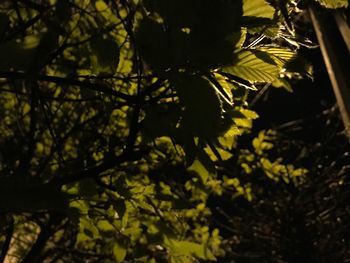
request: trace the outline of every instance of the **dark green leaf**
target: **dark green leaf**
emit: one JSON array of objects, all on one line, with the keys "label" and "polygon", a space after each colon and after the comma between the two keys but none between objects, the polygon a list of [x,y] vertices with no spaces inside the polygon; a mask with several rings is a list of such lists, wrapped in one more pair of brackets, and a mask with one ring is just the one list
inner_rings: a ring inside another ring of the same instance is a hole
[{"label": "dark green leaf", "polygon": [[193,76],[179,75],[172,81],[182,103],[185,107],[184,116],[182,122],[183,128],[192,134],[206,138],[216,137],[220,131],[221,117],[222,115],[221,102],[215,90],[211,85],[209,81],[198,76]]},{"label": "dark green leaf", "polygon": [[125,200],[119,198],[114,200],[113,201],[113,206],[116,211],[117,211],[119,218],[123,218],[124,214],[125,216],[126,209]]},{"label": "dark green leaf", "polygon": [[115,40],[110,37],[103,38],[105,37],[101,36],[94,38],[91,42],[91,46],[92,52],[91,57],[93,69],[95,74],[104,74],[113,75],[115,72],[119,63],[119,47]]},{"label": "dark green leaf", "polygon": [[177,104],[158,104],[150,107],[146,112],[146,116],[143,122],[143,126],[145,134],[146,135],[153,139],[154,138],[164,136],[169,136],[173,135],[180,117],[180,110]]}]

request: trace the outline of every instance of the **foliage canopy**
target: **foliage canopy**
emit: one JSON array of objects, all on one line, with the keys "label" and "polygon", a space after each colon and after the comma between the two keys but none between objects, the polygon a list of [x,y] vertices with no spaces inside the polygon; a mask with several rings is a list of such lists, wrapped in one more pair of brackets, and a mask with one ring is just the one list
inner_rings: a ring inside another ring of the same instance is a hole
[{"label": "foliage canopy", "polygon": [[[250,200],[254,198],[254,184],[239,177],[257,174],[273,181],[297,185],[303,183],[306,170],[284,163],[282,159],[269,156],[275,134],[271,131],[263,131],[253,140],[251,150],[241,148],[238,156],[232,155],[238,137],[249,132],[257,113],[249,109],[247,102],[248,93],[267,85],[290,89],[289,80],[309,75],[310,71],[296,54],[299,44],[280,9],[262,0],[217,0],[214,5],[210,0],[168,0],[122,1],[53,0],[49,1],[1,1],[0,6],[0,101],[1,105],[0,144],[0,233],[2,237],[3,257],[18,257],[24,262],[79,262],[82,258],[97,262],[194,262],[200,260],[215,260],[226,252],[221,247],[222,238],[219,231],[208,223],[213,214],[207,200],[213,196],[226,196]],[[18,236],[29,232],[30,244],[11,242],[11,236]],[[227,163],[239,167],[240,175],[233,173]],[[292,4],[288,2],[285,7],[292,12]]]}]

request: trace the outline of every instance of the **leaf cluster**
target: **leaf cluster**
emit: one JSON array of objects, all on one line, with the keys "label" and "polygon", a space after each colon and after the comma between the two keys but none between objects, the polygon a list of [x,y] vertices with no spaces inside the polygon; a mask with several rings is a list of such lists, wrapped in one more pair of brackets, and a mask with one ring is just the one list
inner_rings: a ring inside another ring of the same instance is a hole
[{"label": "leaf cluster", "polygon": [[[285,19],[277,9],[264,0],[224,1],[161,1],[47,0],[41,1],[1,1],[0,6],[0,184],[0,215],[1,259],[25,262],[184,262],[213,261],[224,254],[220,230],[207,222],[213,218],[213,210],[207,205],[210,197],[228,195],[252,200],[254,195],[248,183],[242,181],[225,166],[233,160],[233,151],[240,135],[249,133],[257,114],[248,108],[247,99],[248,94],[267,85],[289,88],[288,78],[306,76],[309,70],[301,65],[294,46],[285,40],[293,37],[284,27]],[[305,171],[268,158],[266,150],[272,147],[270,138],[263,132],[253,142],[254,152],[241,151],[238,164],[247,175],[250,169],[262,171],[268,180],[288,183]],[[17,237],[28,235],[29,240],[23,241]]]}]

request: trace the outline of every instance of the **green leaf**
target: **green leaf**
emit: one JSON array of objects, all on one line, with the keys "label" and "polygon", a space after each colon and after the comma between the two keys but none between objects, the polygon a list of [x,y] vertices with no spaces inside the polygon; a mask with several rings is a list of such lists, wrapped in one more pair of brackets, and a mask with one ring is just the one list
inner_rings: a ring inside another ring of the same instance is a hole
[{"label": "green leaf", "polygon": [[229,145],[226,147],[232,147],[232,143],[234,142],[234,138],[237,136],[242,134],[242,130],[241,132],[238,127],[234,125],[232,125],[223,135],[223,136],[218,139],[220,139],[226,141],[227,139]]},{"label": "green leaf", "polygon": [[[220,148],[216,147],[217,154],[215,154],[211,148],[209,147],[207,147],[204,149],[212,161],[218,161],[219,159],[225,161],[231,158],[232,156],[232,154],[230,152]],[[217,155],[218,153],[219,155],[218,157]]]},{"label": "green leaf", "polygon": [[60,25],[64,25],[69,21],[71,14],[70,10],[69,12],[70,5],[68,1],[63,0],[59,0],[56,2],[55,9],[55,13],[54,13],[57,23],[60,23]]},{"label": "green leaf", "polygon": [[292,176],[296,177],[305,176],[308,172],[308,170],[304,168],[300,168],[293,170],[293,171],[291,175]]},{"label": "green leaf", "polygon": [[[240,1],[231,2],[221,1],[213,5],[207,0],[197,4],[191,2],[181,3],[184,1],[165,1],[149,0],[146,5],[149,9],[157,12],[158,19],[145,18],[140,21],[138,29],[136,32],[136,39],[143,57],[154,69],[162,71],[177,68],[191,68],[195,67],[205,70],[228,64],[232,61],[235,45],[240,45],[245,36],[243,29],[242,33],[238,25],[241,18],[241,5]],[[181,13],[181,18],[177,15]],[[163,19],[159,19],[160,14]],[[178,12],[175,10],[182,10]]]},{"label": "green leaf", "polygon": [[287,62],[285,65],[286,72],[297,73],[301,74],[302,76],[306,76],[312,79],[313,73],[313,66],[306,60],[300,56],[296,56],[292,59],[287,61]]},{"label": "green leaf", "polygon": [[319,3],[327,8],[333,9],[342,8],[347,8],[349,4],[348,0],[317,0]]},{"label": "green leaf", "polygon": [[207,247],[205,244],[200,244],[188,241],[180,241],[172,239],[168,239],[167,241],[166,239],[166,243],[170,248],[171,250],[174,255],[183,256],[192,256],[200,259],[213,261],[217,259],[215,257],[212,253]]},{"label": "green leaf", "polygon": [[259,118],[259,115],[254,111],[246,109],[240,109],[240,111],[244,116],[245,117],[248,119],[255,119]]},{"label": "green leaf", "polygon": [[280,29],[278,25],[271,24],[267,26],[266,24],[264,25],[259,25],[251,26],[248,28],[248,32],[252,34],[261,34],[266,37],[271,39],[275,39],[276,38],[278,34]]},{"label": "green leaf", "polygon": [[40,38],[36,36],[26,36],[24,40],[20,42],[13,40],[0,44],[0,70],[8,70],[12,69],[17,70],[25,70],[29,68],[30,64],[34,57],[36,48],[37,48],[40,42]]},{"label": "green leaf", "polygon": [[97,187],[96,183],[93,179],[89,178],[82,180],[78,182],[79,186],[79,194],[85,197],[91,197],[98,193],[97,191]]},{"label": "green leaf", "polygon": [[87,216],[81,216],[79,222],[79,224],[80,232],[83,233],[89,237],[89,238],[94,239],[99,237],[99,231],[92,220]]},{"label": "green leaf", "polygon": [[220,97],[221,100],[232,106],[233,101],[232,90],[233,87],[231,86],[229,82],[227,82],[225,78],[219,74],[215,74],[214,76],[208,76],[208,78],[211,82],[212,83],[215,90]]},{"label": "green leaf", "polygon": [[269,142],[271,141],[271,137],[269,136],[268,135],[266,131],[260,131],[258,137],[254,138],[252,142],[252,146],[254,147],[256,153],[260,155],[262,155],[263,154],[265,150],[269,150],[273,148],[274,147],[273,143]]},{"label": "green leaf", "polygon": [[234,121],[237,126],[242,128],[246,128],[248,129],[252,128],[252,121],[250,119],[238,118],[234,118]]},{"label": "green leaf", "polygon": [[191,134],[197,135],[201,137],[208,138],[216,137],[220,131],[222,109],[221,108],[221,102],[214,88],[209,81],[198,76],[180,75],[176,75],[173,81],[175,88],[182,103],[185,107],[184,114],[182,121],[182,127]]},{"label": "green leaf", "polygon": [[254,17],[272,19],[274,15],[275,11],[275,9],[264,0],[243,0],[243,16],[248,17]]},{"label": "green leaf", "polygon": [[127,252],[127,250],[125,246],[119,242],[115,242],[115,244],[113,246],[113,254],[116,262],[118,263],[123,262],[126,256]]},{"label": "green leaf", "polygon": [[293,60],[296,56],[296,52],[291,50],[287,48],[280,47],[266,46],[261,46],[263,47],[258,47],[256,50],[262,51],[269,55],[279,67],[282,68],[286,65],[287,62]]},{"label": "green leaf", "polygon": [[191,165],[194,161],[196,156],[197,151],[197,147],[195,143],[194,139],[192,135],[184,135],[183,142],[183,149],[185,153],[186,161],[186,166],[187,166]]},{"label": "green leaf", "polygon": [[122,196],[127,198],[131,196],[131,194],[127,184],[125,176],[122,176],[122,175],[116,180],[115,185],[115,187],[119,195],[120,194]]},{"label": "green leaf", "polygon": [[104,74],[113,75],[118,67],[119,61],[119,47],[115,40],[114,41],[111,37],[105,38],[102,35],[91,40],[91,48],[92,52],[91,57],[92,67],[95,74]]},{"label": "green leaf", "polygon": [[143,124],[143,128],[146,136],[148,136],[153,139],[158,137],[165,136],[169,136],[173,134],[179,121],[180,115],[180,111],[178,105],[171,103],[166,104],[157,104],[151,107],[146,111],[146,115]]},{"label": "green leaf", "polygon": [[[144,0],[143,2],[145,6],[150,12],[154,12],[163,17],[166,21],[168,23],[175,27],[179,28],[184,27],[188,27],[194,24],[194,23],[198,18],[198,13],[194,12],[196,6],[194,1],[182,0],[166,0],[168,1],[160,0]],[[181,12],[181,18],[179,15]]]},{"label": "green leaf", "polygon": [[[137,44],[141,54],[147,63],[149,63],[154,69],[163,71],[170,68],[182,63],[182,54],[178,53],[181,51],[175,52],[175,50],[181,50],[179,46],[183,45],[184,40],[181,38],[186,37],[180,33],[176,36],[170,37],[172,36],[165,31],[163,25],[149,18],[143,18],[140,22],[135,35]],[[174,60],[178,60],[177,64]]]},{"label": "green leaf", "polygon": [[224,73],[228,73],[246,80],[252,82],[271,82],[279,77],[280,68],[276,64],[268,55],[269,54],[259,52],[259,53],[248,50],[243,50],[238,53],[233,66],[223,67],[222,70]]},{"label": "green leaf", "polygon": [[100,231],[105,232],[114,232],[115,230],[114,226],[108,221],[106,220],[101,220],[97,222],[97,227]]},{"label": "green leaf", "polygon": [[164,19],[165,23],[171,26],[171,28],[181,28],[185,27],[190,28],[197,28],[201,24],[205,30],[199,29],[203,32],[209,32],[219,31],[224,35],[231,31],[239,25],[239,21],[241,17],[242,9],[242,5],[241,1],[216,1],[213,6],[212,0],[189,1],[187,0],[145,0],[144,3],[147,9],[151,12],[156,13]]},{"label": "green leaf", "polygon": [[279,88],[283,88],[287,91],[289,92],[293,92],[293,90],[290,83],[285,79],[281,78],[279,78],[272,82],[273,87]]},{"label": "green leaf", "polygon": [[195,262],[191,257],[179,255],[171,255],[169,256],[170,262],[171,263],[193,263]]},{"label": "green leaf", "polygon": [[171,188],[170,187],[165,185],[166,184],[160,184],[163,186],[157,185],[156,188],[156,193],[155,198],[156,198],[161,201],[166,201],[171,202],[172,207],[175,209],[182,209],[189,208],[189,205],[187,201],[188,200],[180,199],[178,196],[171,192]]},{"label": "green leaf", "polygon": [[117,198],[114,200],[113,201],[113,206],[117,213],[119,218],[123,218],[125,214],[127,209],[126,206],[125,201],[123,199]]},{"label": "green leaf", "polygon": [[[243,27],[238,31],[234,32],[234,35],[235,41],[234,41],[236,49],[237,48],[242,48],[243,45],[247,37],[247,28]],[[238,37],[239,35],[239,39]]]},{"label": "green leaf", "polygon": [[201,180],[204,185],[207,181],[210,175],[209,171],[205,168],[205,167],[199,160],[195,160],[192,164],[187,170],[190,172],[194,172]]},{"label": "green leaf", "polygon": [[197,34],[190,34],[188,43],[186,47],[186,54],[191,64],[203,70],[215,68],[222,65],[227,65],[232,62],[235,45],[239,45],[241,38],[241,31],[235,31],[236,34],[232,34],[231,38],[229,36],[225,38],[217,33],[209,32],[201,32]]}]

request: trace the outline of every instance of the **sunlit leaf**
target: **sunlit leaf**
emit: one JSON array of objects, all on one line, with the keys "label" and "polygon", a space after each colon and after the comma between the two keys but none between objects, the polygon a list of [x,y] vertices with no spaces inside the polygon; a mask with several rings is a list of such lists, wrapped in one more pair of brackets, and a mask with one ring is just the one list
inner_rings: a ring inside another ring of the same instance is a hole
[{"label": "sunlit leaf", "polygon": [[344,8],[348,7],[349,3],[348,0],[318,0],[319,3],[327,8],[335,9],[338,8]]},{"label": "sunlit leaf", "polygon": [[205,168],[205,167],[199,160],[195,160],[189,168],[188,166],[188,171],[190,172],[194,172],[201,180],[204,185],[207,181],[210,175],[209,171]]},{"label": "sunlit leaf", "polygon": [[257,119],[259,116],[256,112],[251,110],[245,109],[241,109],[240,112],[248,119]]},{"label": "sunlit leaf", "polygon": [[266,18],[271,19],[273,18],[275,11],[275,9],[264,0],[243,0],[243,16],[250,17]]},{"label": "sunlit leaf", "polygon": [[115,242],[113,246],[113,253],[115,260],[117,263],[124,262],[125,256],[126,258],[127,250],[124,245],[123,245],[119,242]]},{"label": "sunlit leaf", "polygon": [[209,249],[204,245],[206,244],[198,244],[193,242],[185,241],[180,241],[172,239],[170,239],[167,243],[170,248],[175,255],[190,256],[194,256],[201,259],[206,260],[216,260],[216,259]]},{"label": "sunlit leaf", "polygon": [[273,61],[266,59],[266,57],[261,58],[257,56],[257,54],[251,51],[245,50],[238,53],[233,66],[225,67],[222,68],[222,71],[239,77],[252,82],[270,82],[275,80],[279,75],[280,70],[278,66]]},{"label": "sunlit leaf", "polygon": [[274,61],[279,67],[284,67],[288,61],[290,61],[296,57],[296,52],[286,48],[277,47],[261,46],[263,47],[258,47],[257,50],[260,50],[266,52]]},{"label": "sunlit leaf", "polygon": [[111,223],[109,221],[105,220],[101,220],[97,222],[97,229],[98,227],[99,231],[106,232],[114,232],[115,230],[115,229]]}]

